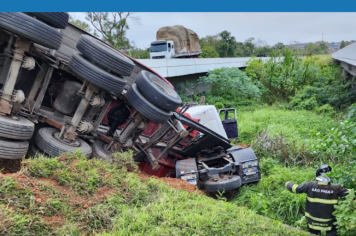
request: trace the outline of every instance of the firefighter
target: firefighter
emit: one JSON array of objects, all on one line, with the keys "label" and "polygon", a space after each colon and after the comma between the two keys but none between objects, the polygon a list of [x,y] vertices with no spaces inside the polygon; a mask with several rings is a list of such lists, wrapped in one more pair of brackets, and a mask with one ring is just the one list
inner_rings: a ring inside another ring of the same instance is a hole
[{"label": "firefighter", "polygon": [[290,192],[298,194],[302,193],[306,193],[307,197],[305,211],[305,215],[307,219],[307,225],[309,232],[313,234],[320,235],[322,231],[326,231],[326,236],[336,236],[337,234],[336,226],[334,225],[335,219],[332,213],[334,212],[334,205],[336,205],[338,201],[338,197],[344,197],[348,194],[348,190],[342,186],[336,185],[332,185],[330,182],[330,178],[322,175],[322,173],[328,173],[333,169],[328,165],[322,165],[316,172],[316,181],[307,182],[299,185],[292,182],[287,182],[286,185],[287,188]]}]

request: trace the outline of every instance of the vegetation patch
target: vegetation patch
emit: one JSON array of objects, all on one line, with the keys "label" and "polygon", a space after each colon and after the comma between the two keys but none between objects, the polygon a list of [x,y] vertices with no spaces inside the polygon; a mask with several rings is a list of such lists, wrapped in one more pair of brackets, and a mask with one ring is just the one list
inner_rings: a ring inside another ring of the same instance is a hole
[{"label": "vegetation patch", "polygon": [[112,164],[104,161],[95,159],[87,160],[79,153],[65,155],[58,158],[47,159],[43,157],[32,159],[23,160],[21,171],[15,174],[0,174],[0,235],[109,235],[167,235],[167,231],[171,235],[229,235],[233,234],[256,235],[306,235],[304,233],[285,227],[278,221],[270,220],[258,215],[244,207],[237,207],[229,202],[215,200],[202,194],[198,190],[192,191],[179,190],[175,187],[187,189],[181,181],[173,179],[161,180],[137,173],[137,165],[133,162],[132,153],[114,153]]}]

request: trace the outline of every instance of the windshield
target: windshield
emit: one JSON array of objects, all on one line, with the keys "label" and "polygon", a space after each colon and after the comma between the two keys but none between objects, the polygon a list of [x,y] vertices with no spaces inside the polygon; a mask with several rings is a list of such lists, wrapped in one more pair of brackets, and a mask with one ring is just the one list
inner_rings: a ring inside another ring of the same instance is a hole
[{"label": "windshield", "polygon": [[156,52],[167,51],[167,44],[165,43],[163,44],[159,44],[151,45],[151,52]]}]

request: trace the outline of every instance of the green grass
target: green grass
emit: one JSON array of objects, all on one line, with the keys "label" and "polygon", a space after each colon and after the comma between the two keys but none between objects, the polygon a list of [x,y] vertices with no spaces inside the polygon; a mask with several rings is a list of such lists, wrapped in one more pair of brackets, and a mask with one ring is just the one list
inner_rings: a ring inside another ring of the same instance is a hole
[{"label": "green grass", "polygon": [[239,131],[239,142],[247,143],[251,143],[256,139],[257,134],[265,130],[269,130],[269,134],[274,135],[283,135],[290,144],[295,141],[298,147],[304,144],[315,142],[312,132],[319,132],[323,133],[327,132],[330,128],[338,126],[338,122],[334,120],[327,115],[317,114],[311,111],[299,110],[289,110],[274,106],[262,106],[260,107],[246,107],[238,108],[237,111]]},{"label": "green grass", "polygon": [[[315,58],[315,62],[318,64],[323,65],[327,65],[331,63],[332,61],[332,55],[330,54],[325,54],[327,55],[322,55],[312,56]],[[307,57],[304,57],[303,60],[306,60]]]},{"label": "green grass", "polygon": [[[232,203],[213,199],[199,193],[191,193],[181,190],[173,189],[160,180],[152,179],[140,179],[135,172],[128,172],[126,165],[134,166],[131,153],[116,154],[113,164],[98,160],[85,160],[79,152],[60,159],[56,158],[48,159],[41,158],[25,160],[21,172],[20,179],[0,176],[0,235],[125,235],[305,235],[300,232],[283,226],[280,221],[268,219],[258,215],[244,207],[238,207]],[[105,186],[113,192],[105,198],[95,200],[97,191]],[[45,222],[43,218],[57,216],[64,219],[63,223],[55,226]],[[45,178],[57,181],[55,186],[47,183]],[[79,199],[86,200],[90,204],[86,207]],[[42,196],[42,201],[38,202],[38,196]],[[22,179],[21,185],[17,183]]]}]

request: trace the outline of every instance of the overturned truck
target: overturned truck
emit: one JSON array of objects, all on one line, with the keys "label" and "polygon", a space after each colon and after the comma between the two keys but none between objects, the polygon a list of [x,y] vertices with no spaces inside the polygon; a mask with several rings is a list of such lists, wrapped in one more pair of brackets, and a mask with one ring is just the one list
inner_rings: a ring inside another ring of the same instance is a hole
[{"label": "overturned truck", "polygon": [[89,158],[101,158],[111,162],[110,156],[113,152],[132,150],[141,170],[154,175],[181,178],[209,192],[238,189],[242,184],[259,181],[261,177],[257,159],[251,148],[243,148],[231,145],[228,138],[237,137],[236,113],[234,119],[229,118],[228,110],[221,110],[226,115],[222,122],[214,107],[188,103],[181,107],[181,99],[170,83],[154,71],[95,37],[68,23],[68,14],[63,12],[47,13],[15,13],[0,13],[0,103],[0,159],[19,160],[25,156],[34,157],[39,154],[50,157],[58,156],[62,153],[73,152],[78,149]]}]

